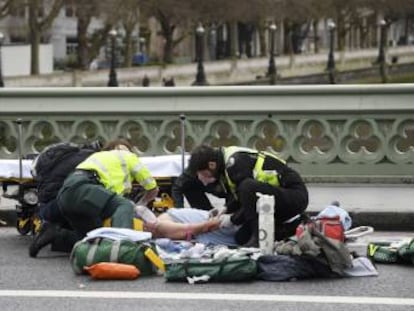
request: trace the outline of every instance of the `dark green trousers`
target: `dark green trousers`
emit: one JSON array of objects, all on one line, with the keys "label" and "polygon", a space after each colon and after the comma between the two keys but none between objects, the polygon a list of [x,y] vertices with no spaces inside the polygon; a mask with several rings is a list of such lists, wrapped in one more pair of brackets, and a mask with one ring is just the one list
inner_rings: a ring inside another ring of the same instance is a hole
[{"label": "dark green trousers", "polygon": [[76,171],[67,178],[58,194],[57,199],[58,205],[62,213],[77,234],[80,238],[84,237],[86,233],[94,229],[102,226],[102,221],[107,218],[112,218],[112,227],[129,228],[133,228],[134,204],[129,200],[108,190],[102,185],[98,183],[94,180],[83,175],[77,175]]}]

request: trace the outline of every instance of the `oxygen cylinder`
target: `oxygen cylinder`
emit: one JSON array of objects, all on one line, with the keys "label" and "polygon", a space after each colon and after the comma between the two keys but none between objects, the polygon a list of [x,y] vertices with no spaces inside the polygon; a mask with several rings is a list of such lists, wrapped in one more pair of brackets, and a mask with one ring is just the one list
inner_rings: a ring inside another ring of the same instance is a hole
[{"label": "oxygen cylinder", "polygon": [[274,248],[274,234],[275,230],[274,223],[274,219],[275,199],[273,195],[269,195],[260,193],[256,193],[258,199],[256,205],[258,215],[259,233],[259,247],[263,255],[272,255]]}]

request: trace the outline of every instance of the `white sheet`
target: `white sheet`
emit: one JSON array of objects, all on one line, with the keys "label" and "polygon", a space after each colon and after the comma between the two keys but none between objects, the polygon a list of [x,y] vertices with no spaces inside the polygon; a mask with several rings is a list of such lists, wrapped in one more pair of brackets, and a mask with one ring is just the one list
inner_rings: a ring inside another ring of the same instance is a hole
[{"label": "white sheet", "polygon": [[[172,177],[179,176],[182,171],[182,155],[161,155],[163,156],[144,157],[140,157],[143,163],[147,166],[151,173],[155,177]],[[0,159],[0,178],[4,179],[13,178],[19,178],[19,160],[11,159]],[[32,160],[22,160],[23,178],[33,178],[30,172]],[[184,165],[187,166],[189,155],[185,155]]]},{"label": "white sheet", "polygon": [[[19,160],[9,159],[1,159],[0,162],[0,178],[5,178],[3,179],[12,178],[20,178],[19,167]],[[30,172],[32,160],[22,160],[22,178],[32,178],[32,176]]]}]

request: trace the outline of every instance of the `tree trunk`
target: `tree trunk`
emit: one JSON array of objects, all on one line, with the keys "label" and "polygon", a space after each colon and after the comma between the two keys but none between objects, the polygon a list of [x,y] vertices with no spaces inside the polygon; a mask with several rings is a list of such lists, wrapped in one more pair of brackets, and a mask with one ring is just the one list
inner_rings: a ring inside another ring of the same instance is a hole
[{"label": "tree trunk", "polygon": [[337,17],[338,15],[337,26],[337,47],[338,51],[344,51],[346,46],[346,39],[347,31],[343,14],[340,13],[342,12],[338,12]]},{"label": "tree trunk", "polygon": [[87,70],[89,67],[89,63],[91,60],[89,59],[87,30],[89,26],[90,22],[90,18],[79,12],[78,17],[77,29],[78,41],[78,56],[77,54],[78,62],[78,67],[83,70]]},{"label": "tree trunk", "polygon": [[125,27],[125,39],[124,37],[125,42],[124,61],[123,66],[126,67],[132,67],[132,60],[134,52],[133,49],[134,48],[133,44],[132,31],[133,27]]},{"label": "tree trunk", "polygon": [[168,30],[163,32],[165,41],[163,49],[163,60],[164,64],[171,64],[173,61],[173,30],[172,32],[170,27]]},{"label": "tree trunk", "polygon": [[359,47],[362,49],[368,46],[367,41],[367,29],[368,27],[363,24],[362,23],[359,27],[360,37]]},{"label": "tree trunk", "polygon": [[40,38],[41,34],[37,24],[38,5],[38,0],[31,0],[29,7],[29,24],[30,32],[31,54],[31,75],[39,75],[39,52]]},{"label": "tree trunk", "polygon": [[338,37],[338,51],[344,51],[345,49],[346,44],[345,40],[346,36],[346,31],[343,24],[338,22],[338,29],[337,33]]},{"label": "tree trunk", "polygon": [[293,30],[289,21],[285,20],[283,21],[284,25],[283,29],[284,33],[283,54],[287,54],[289,57],[289,67],[292,68],[294,64],[295,59],[294,56],[293,42],[293,38],[292,34]]},{"label": "tree trunk", "polygon": [[313,20],[313,28],[314,46],[314,52],[315,54],[319,53],[320,41],[319,35],[318,32],[318,24],[319,20],[318,19],[314,19],[316,20]]},{"label": "tree trunk", "polygon": [[39,62],[40,36],[40,32],[36,31],[31,31],[31,36],[30,40],[31,46],[31,75],[37,75],[40,73]]},{"label": "tree trunk", "polygon": [[259,38],[260,52],[260,56],[262,57],[266,57],[267,53],[267,44],[265,34],[265,28],[263,24],[264,23],[259,22],[258,24],[257,22],[257,27]]},{"label": "tree trunk", "polygon": [[[62,0],[56,0],[49,3],[51,8],[47,16],[44,16],[43,6],[44,2],[39,0],[28,0],[29,15],[29,19],[28,24],[30,36],[31,50],[31,74],[35,75],[39,74],[39,48],[42,34],[44,30],[49,28],[53,21],[55,19],[63,5],[64,1]],[[42,15],[43,19],[40,18]]]},{"label": "tree trunk", "polygon": [[236,22],[232,22],[230,25],[230,31],[231,49],[231,57],[233,58],[237,58],[240,56],[238,40],[238,23]]},{"label": "tree trunk", "polygon": [[162,31],[162,35],[164,38],[163,54],[162,58],[164,64],[168,64],[173,62],[173,36],[175,28],[170,22],[168,18],[160,11],[159,14],[159,20],[161,27]]},{"label": "tree trunk", "polygon": [[409,23],[411,19],[407,16],[405,16],[404,27],[404,40],[403,44],[406,45],[410,44],[409,43],[409,30],[410,26],[409,28],[410,23]]}]

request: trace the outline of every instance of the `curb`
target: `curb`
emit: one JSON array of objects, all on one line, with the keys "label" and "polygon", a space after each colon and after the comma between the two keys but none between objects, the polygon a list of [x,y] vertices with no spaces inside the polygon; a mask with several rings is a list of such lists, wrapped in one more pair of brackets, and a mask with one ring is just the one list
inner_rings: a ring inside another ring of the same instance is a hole
[{"label": "curb", "polygon": [[354,227],[366,225],[367,226],[372,226],[375,230],[382,231],[414,231],[414,212],[359,212],[357,213],[350,213],[351,219],[352,217]]}]

